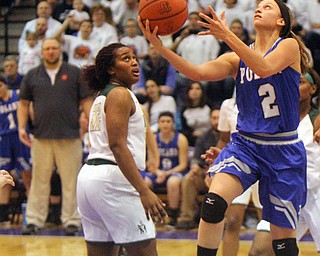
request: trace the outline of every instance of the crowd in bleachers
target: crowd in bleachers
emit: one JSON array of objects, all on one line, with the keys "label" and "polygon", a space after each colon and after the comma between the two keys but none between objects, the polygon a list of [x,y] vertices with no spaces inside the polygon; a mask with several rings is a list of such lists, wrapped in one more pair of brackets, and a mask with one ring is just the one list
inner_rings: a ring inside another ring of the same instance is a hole
[{"label": "crowd in bleachers", "polygon": [[[27,83],[26,77],[30,77],[30,71],[35,70],[43,61],[43,49],[41,45],[45,38],[54,38],[61,43],[63,51],[60,61],[66,62],[79,68],[94,63],[95,57],[101,48],[111,43],[120,42],[132,48],[138,58],[140,65],[140,80],[132,89],[148,114],[152,131],[164,140],[164,132],[170,138],[172,131],[162,132],[163,122],[161,118],[164,111],[172,113],[175,131],[186,139],[176,145],[178,151],[186,148],[190,149],[177,154],[177,166],[162,167],[167,171],[182,164],[177,170],[164,177],[161,170],[148,180],[152,188],[161,178],[161,184],[167,183],[170,219],[168,224],[175,225],[180,218],[177,227],[188,229],[196,226],[195,220],[190,218],[190,204],[182,203],[184,213],[179,217],[180,203],[185,195],[183,190],[188,188],[190,181],[182,182],[186,170],[191,168],[193,174],[204,178],[205,164],[201,162],[199,148],[203,151],[203,144],[209,133],[213,133],[212,143],[216,145],[219,135],[217,125],[210,120],[219,114],[213,111],[219,109],[224,100],[234,97],[234,81],[232,77],[215,82],[193,81],[176,71],[143,36],[137,24],[138,0],[48,0],[39,2],[37,6],[37,18],[26,23],[19,40],[19,56],[7,56],[3,62],[5,82],[10,90],[16,90]],[[254,41],[255,35],[252,23],[256,5],[259,1],[247,0],[188,0],[189,16],[183,28],[172,36],[160,36],[166,46],[193,63],[199,65],[229,51],[229,46],[211,36],[201,36],[197,34],[203,29],[198,23],[200,19],[199,12],[208,13],[207,5],[213,6],[217,13],[226,12],[227,22],[233,32],[248,45]],[[291,8],[294,19],[294,31],[304,42],[310,51],[314,69],[320,73],[320,3],[316,0],[286,0],[287,4]],[[9,193],[3,193],[8,187],[0,188],[0,223],[8,220],[9,212]],[[39,73],[37,79],[40,83],[48,74],[54,87],[58,69],[52,72]],[[87,120],[82,110],[81,137],[87,147],[85,129]],[[206,189],[203,181],[200,186],[192,190],[194,195]],[[161,165],[169,164],[167,158],[160,153]],[[67,80],[72,74],[66,73],[61,76],[61,80]],[[62,200],[58,200],[51,205],[60,205]],[[186,169],[185,163],[186,157],[190,163]],[[0,170],[6,166],[0,160]],[[46,58],[50,64],[50,54]],[[72,114],[80,117],[80,112]],[[196,152],[196,158],[192,158],[194,152]],[[56,210],[55,214],[60,214],[60,210]],[[32,123],[32,112],[29,117]],[[176,172],[182,175],[171,175]],[[32,101],[32,95],[27,96]],[[191,208],[195,206],[192,200]],[[31,183],[31,187],[36,185]]]}]

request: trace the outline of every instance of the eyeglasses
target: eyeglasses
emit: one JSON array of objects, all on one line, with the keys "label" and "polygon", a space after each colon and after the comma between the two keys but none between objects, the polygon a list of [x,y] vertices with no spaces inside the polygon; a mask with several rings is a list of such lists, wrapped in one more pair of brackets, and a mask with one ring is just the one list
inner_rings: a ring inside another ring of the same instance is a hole
[{"label": "eyeglasses", "polygon": [[48,47],[46,48],[41,49],[44,51],[54,50],[58,50],[62,48],[59,47]]}]

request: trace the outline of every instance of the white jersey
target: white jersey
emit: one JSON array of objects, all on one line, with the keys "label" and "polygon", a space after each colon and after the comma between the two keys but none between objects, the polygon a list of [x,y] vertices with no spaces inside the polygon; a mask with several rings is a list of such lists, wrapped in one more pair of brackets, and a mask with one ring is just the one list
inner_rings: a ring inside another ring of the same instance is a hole
[{"label": "white jersey", "polygon": [[[116,163],[115,158],[111,150],[109,144],[106,123],[106,117],[105,113],[104,108],[106,97],[105,95],[99,95],[95,100],[92,107],[90,112],[89,125],[89,136],[90,146],[88,159],[97,159],[97,158],[110,160]],[[136,109],[135,113],[129,118],[128,130],[127,145],[130,151],[139,170],[145,170],[146,150],[146,125],[143,112],[137,99],[133,93],[129,90],[128,90],[134,102]]]},{"label": "white jersey", "polygon": [[303,141],[307,154],[307,186],[308,190],[315,188],[320,186],[320,147],[318,143],[314,141],[313,142],[313,138],[314,128],[309,115],[308,113],[300,122],[298,128],[298,134],[299,138]]},{"label": "white jersey", "polygon": [[237,122],[238,110],[236,103],[236,99],[235,98],[231,98],[223,101],[223,102],[220,109],[220,116],[218,126],[218,130],[222,132],[230,132],[230,134],[234,132],[237,132],[236,127]]}]

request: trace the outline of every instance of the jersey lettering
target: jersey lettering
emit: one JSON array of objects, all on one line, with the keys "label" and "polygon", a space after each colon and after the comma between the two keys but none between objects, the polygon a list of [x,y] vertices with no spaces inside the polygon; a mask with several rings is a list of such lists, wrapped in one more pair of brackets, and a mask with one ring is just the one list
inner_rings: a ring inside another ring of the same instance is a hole
[{"label": "jersey lettering", "polygon": [[90,131],[100,131],[101,129],[101,103],[97,103],[99,104],[95,104],[92,111],[92,115],[90,123]]},{"label": "jersey lettering", "polygon": [[253,72],[250,68],[246,67],[240,67],[240,83],[243,84],[245,83],[244,79],[245,77],[248,82],[249,82],[253,80],[257,80],[261,78],[262,77],[260,77],[254,73]]},{"label": "jersey lettering", "polygon": [[261,103],[264,115],[265,118],[269,118],[277,116],[281,115],[280,114],[278,105],[275,103],[276,97],[274,87],[269,83],[261,85],[260,86],[258,91],[259,95],[259,96],[264,97],[264,98]]}]

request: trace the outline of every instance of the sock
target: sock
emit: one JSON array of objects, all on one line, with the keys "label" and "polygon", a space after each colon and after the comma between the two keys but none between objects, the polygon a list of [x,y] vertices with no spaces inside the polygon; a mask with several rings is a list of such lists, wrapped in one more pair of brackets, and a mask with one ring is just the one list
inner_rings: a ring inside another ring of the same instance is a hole
[{"label": "sock", "polygon": [[1,204],[0,207],[0,222],[10,221],[9,220],[9,209],[10,205],[8,204]]},{"label": "sock", "polygon": [[197,256],[216,256],[217,254],[218,249],[211,249],[202,247],[198,245],[197,248]]},{"label": "sock", "polygon": [[276,256],[298,256],[299,252],[299,250],[297,246],[296,238],[288,238],[286,239],[273,240],[272,243],[273,249],[274,251]]}]

